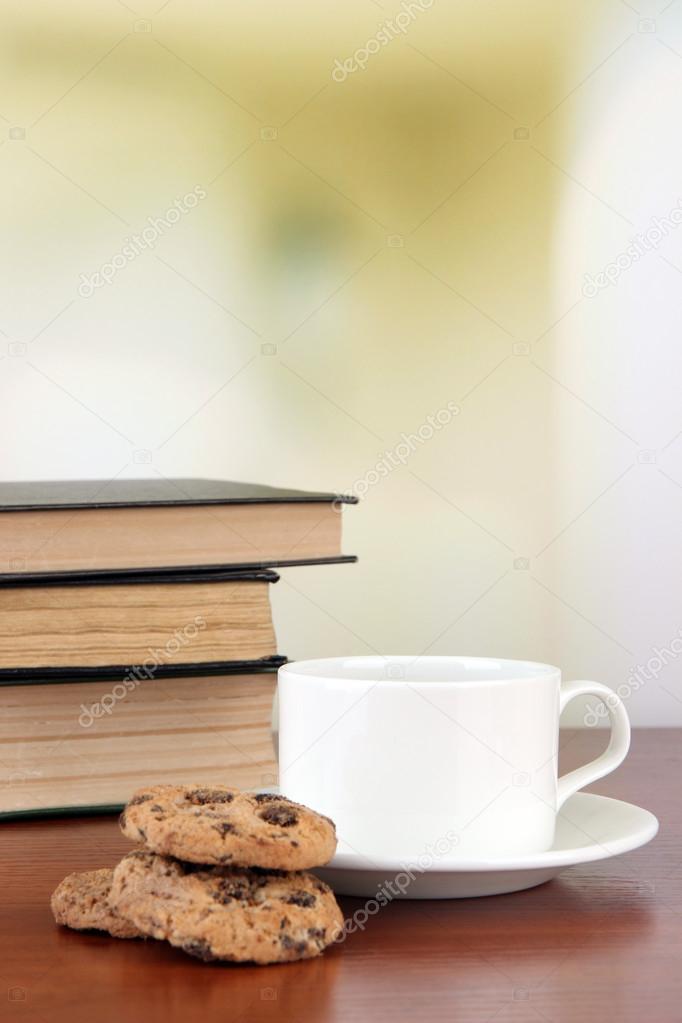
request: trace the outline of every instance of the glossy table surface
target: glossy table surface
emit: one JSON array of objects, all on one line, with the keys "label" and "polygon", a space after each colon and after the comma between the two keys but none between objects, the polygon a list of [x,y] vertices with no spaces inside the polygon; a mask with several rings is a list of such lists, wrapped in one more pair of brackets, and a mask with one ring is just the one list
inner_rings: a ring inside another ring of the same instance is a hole
[{"label": "glossy table surface", "polygon": [[[646,847],[616,859],[570,868],[559,878],[535,889],[510,895],[452,901],[392,902],[370,919],[365,927],[315,961],[265,967],[203,964],[161,942],[123,941],[56,928],[48,907],[50,892],[67,872],[112,864],[130,847],[111,818],[82,818],[0,824],[0,1021],[70,1021],[74,1023],[187,1023],[191,1021],[344,1021],[349,1020],[423,1021],[648,1021],[660,1023],[682,1019],[682,730],[636,730],[631,753],[620,770],[591,789],[636,803],[654,812],[662,822],[658,837]],[[562,735],[562,770],[588,760],[605,741],[604,732],[587,731]],[[341,899],[347,916],[362,904],[361,900]]]}]

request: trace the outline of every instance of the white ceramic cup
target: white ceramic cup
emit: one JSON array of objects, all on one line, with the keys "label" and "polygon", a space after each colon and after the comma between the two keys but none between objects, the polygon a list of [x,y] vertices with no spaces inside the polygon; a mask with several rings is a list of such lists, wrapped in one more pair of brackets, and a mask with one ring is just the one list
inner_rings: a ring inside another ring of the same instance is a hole
[{"label": "white ceramic cup", "polygon": [[[279,739],[280,789],[285,795],[335,819],[341,845],[369,857],[416,858],[447,848],[448,860],[494,859],[547,850],[553,844],[556,814],[569,796],[618,767],[629,749],[630,727],[624,706],[615,692],[596,681],[561,682],[561,669],[540,663],[468,657],[369,656],[313,660],[287,664],[279,669]],[[590,695],[601,699],[608,711],[612,730],[608,747],[596,760],[557,778],[559,716],[571,698]]]}]

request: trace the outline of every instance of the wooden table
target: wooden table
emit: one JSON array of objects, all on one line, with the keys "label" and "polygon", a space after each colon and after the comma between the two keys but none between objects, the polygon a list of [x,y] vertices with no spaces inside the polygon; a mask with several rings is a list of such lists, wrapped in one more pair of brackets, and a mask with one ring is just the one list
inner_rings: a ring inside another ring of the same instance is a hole
[{"label": "wooden table", "polygon": [[[266,967],[203,964],[161,942],[120,941],[56,928],[48,907],[49,894],[65,873],[113,863],[128,847],[111,818],[9,823],[0,826],[2,897],[0,941],[0,1021],[95,1023],[192,1023],[196,1021],[389,1021],[596,1021],[663,1023],[682,1019],[682,809],[680,803],[682,732],[675,730],[639,730],[626,764],[594,790],[638,803],[659,815],[662,831],[649,846],[618,859],[569,869],[561,878],[533,890],[505,896],[445,902],[393,902],[369,921],[367,927],[314,961]],[[604,741],[604,733],[587,731],[562,736],[562,769],[587,760]],[[342,899],[346,914],[361,906],[361,900]]]}]

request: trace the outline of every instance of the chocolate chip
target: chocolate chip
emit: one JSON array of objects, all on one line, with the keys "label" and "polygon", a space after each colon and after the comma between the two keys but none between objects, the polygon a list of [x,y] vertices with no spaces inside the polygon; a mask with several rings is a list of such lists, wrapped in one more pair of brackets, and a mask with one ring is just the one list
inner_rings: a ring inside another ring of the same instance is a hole
[{"label": "chocolate chip", "polygon": [[153,804],[151,808],[152,811],[159,812],[163,812],[163,807],[158,804]]},{"label": "chocolate chip", "polygon": [[212,789],[203,788],[192,790],[185,794],[185,800],[195,805],[204,805],[210,803],[231,803],[234,798],[233,793]]},{"label": "chocolate chip", "polygon": [[213,953],[208,942],[203,939],[196,939],[183,944],[182,947],[185,952],[206,962],[214,960],[216,957]]},{"label": "chocolate chip", "polygon": [[225,893],[219,891],[212,894],[214,900],[222,905],[226,905],[233,901],[233,897]]},{"label": "chocolate chip", "polygon": [[323,941],[326,936],[326,928],[309,928],[307,932],[309,937],[314,940],[319,941]]},{"label": "chocolate chip", "polygon": [[272,805],[267,807],[259,812],[258,816],[268,823],[284,827],[288,827],[298,823],[298,816],[296,812],[288,807]]},{"label": "chocolate chip", "polygon": [[248,886],[240,881],[228,878],[222,880],[219,884],[216,890],[212,894],[212,898],[216,901],[224,905],[234,900],[244,901],[248,901],[250,897],[250,890]]},{"label": "chocolate chip", "polygon": [[228,821],[222,821],[219,823],[212,825],[212,828],[218,832],[223,838],[228,834],[234,834],[238,833],[235,825]]},{"label": "chocolate chip", "polygon": [[281,801],[289,802],[284,795],[273,793],[258,793],[254,795],[255,802],[259,803]]},{"label": "chocolate chip", "polygon": [[131,806],[139,805],[149,801],[154,797],[149,794],[141,794],[136,796],[135,796],[129,801],[128,805]]},{"label": "chocolate chip", "polygon": [[120,815],[118,819],[119,826],[123,829],[126,827],[127,819],[125,809]]},{"label": "chocolate chip", "polygon": [[138,825],[137,826],[137,830],[138,834],[142,839],[144,841],[146,840],[147,836],[146,832],[144,828]]},{"label": "chocolate chip", "polygon": [[284,934],[280,936],[280,941],[283,947],[288,950],[291,949],[295,950],[299,954],[303,954],[307,949],[307,943],[303,941],[297,942],[288,934]]},{"label": "chocolate chip", "polygon": [[307,908],[314,906],[316,902],[316,897],[311,893],[301,890],[296,890],[289,895],[284,901],[288,904],[294,905]]}]

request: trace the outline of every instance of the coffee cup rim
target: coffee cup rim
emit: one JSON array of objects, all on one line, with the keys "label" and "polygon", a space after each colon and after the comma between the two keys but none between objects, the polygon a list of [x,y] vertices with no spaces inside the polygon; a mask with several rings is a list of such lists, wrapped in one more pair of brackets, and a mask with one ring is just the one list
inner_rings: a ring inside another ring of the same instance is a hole
[{"label": "coffee cup rim", "polygon": [[[362,683],[390,687],[402,682],[412,685],[438,686],[449,683],[463,686],[499,685],[529,681],[561,680],[561,668],[545,663],[530,660],[461,655],[421,655],[414,657],[407,655],[354,655],[356,656],[308,659],[289,662],[279,668],[279,676],[315,679],[320,682],[332,682],[344,684]],[[423,677],[438,670],[446,672],[457,667],[460,675],[470,672],[470,677]],[[428,665],[424,672],[414,667]]]}]

